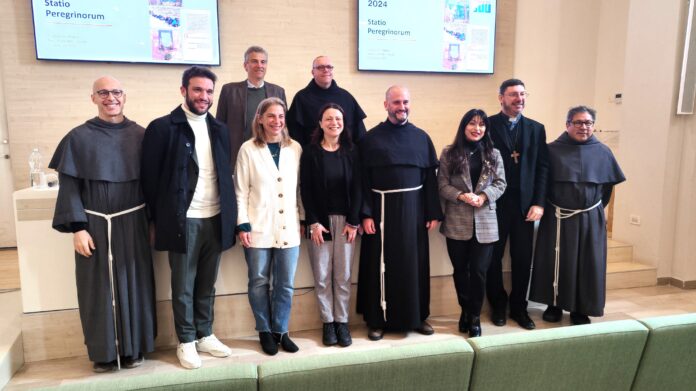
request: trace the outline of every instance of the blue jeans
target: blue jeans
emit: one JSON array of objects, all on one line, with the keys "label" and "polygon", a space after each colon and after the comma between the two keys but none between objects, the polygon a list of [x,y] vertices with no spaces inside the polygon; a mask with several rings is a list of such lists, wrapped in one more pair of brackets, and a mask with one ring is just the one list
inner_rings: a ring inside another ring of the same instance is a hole
[{"label": "blue jeans", "polygon": [[[248,296],[255,319],[257,332],[287,333],[294,289],[294,280],[299,252],[299,246],[283,249],[277,248],[244,248],[248,271]],[[273,277],[273,289],[269,295],[271,272]]]}]

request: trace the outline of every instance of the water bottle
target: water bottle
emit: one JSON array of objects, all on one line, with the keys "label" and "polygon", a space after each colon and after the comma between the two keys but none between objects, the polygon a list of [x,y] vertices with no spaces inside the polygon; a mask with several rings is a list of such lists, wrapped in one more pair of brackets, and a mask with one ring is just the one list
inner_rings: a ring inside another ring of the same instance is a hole
[{"label": "water bottle", "polygon": [[40,153],[38,148],[34,148],[31,153],[29,157],[30,177],[30,183],[32,188],[39,188],[43,185],[41,180],[42,174],[42,157]]}]

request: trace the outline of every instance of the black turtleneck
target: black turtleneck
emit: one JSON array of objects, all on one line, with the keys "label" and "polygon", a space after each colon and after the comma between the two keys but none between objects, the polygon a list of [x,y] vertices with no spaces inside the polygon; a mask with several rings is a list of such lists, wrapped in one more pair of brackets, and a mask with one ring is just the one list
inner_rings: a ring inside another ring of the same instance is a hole
[{"label": "black turtleneck", "polygon": [[480,140],[476,142],[472,142],[467,140],[464,145],[464,149],[466,154],[472,186],[472,191],[475,191],[482,169],[482,144]]}]

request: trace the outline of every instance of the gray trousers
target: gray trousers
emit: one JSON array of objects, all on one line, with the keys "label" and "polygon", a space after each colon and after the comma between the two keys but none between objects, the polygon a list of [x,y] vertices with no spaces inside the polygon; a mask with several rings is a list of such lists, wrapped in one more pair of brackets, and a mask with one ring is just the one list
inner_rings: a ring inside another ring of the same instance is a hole
[{"label": "gray trousers", "polygon": [[332,235],[332,241],[325,241],[322,245],[318,246],[310,239],[308,251],[313,272],[316,293],[319,305],[321,319],[323,323],[337,322],[348,323],[349,306],[351,291],[351,269],[355,243],[347,243],[347,236],[342,235],[346,220],[345,216],[339,215],[329,215],[330,227],[326,227]]},{"label": "gray trousers", "polygon": [[206,337],[212,334],[213,313],[215,296],[215,286],[221,254],[221,229],[220,214],[210,218],[187,218],[187,252],[183,254],[170,251],[168,255],[171,271],[172,304],[174,316],[175,330],[180,342],[191,342],[198,338]]}]

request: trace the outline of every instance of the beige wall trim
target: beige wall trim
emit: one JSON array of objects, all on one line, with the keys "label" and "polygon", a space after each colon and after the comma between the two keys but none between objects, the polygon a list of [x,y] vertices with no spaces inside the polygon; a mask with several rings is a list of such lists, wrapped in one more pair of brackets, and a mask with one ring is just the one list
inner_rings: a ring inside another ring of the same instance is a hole
[{"label": "beige wall trim", "polygon": [[662,277],[658,279],[658,285],[671,285],[683,289],[696,289],[696,280],[691,280],[685,281],[670,277]]},{"label": "beige wall trim", "polygon": [[19,199],[15,201],[15,203],[17,214],[17,221],[32,221],[47,220],[51,221],[53,218],[56,200],[55,196],[43,199]]}]

